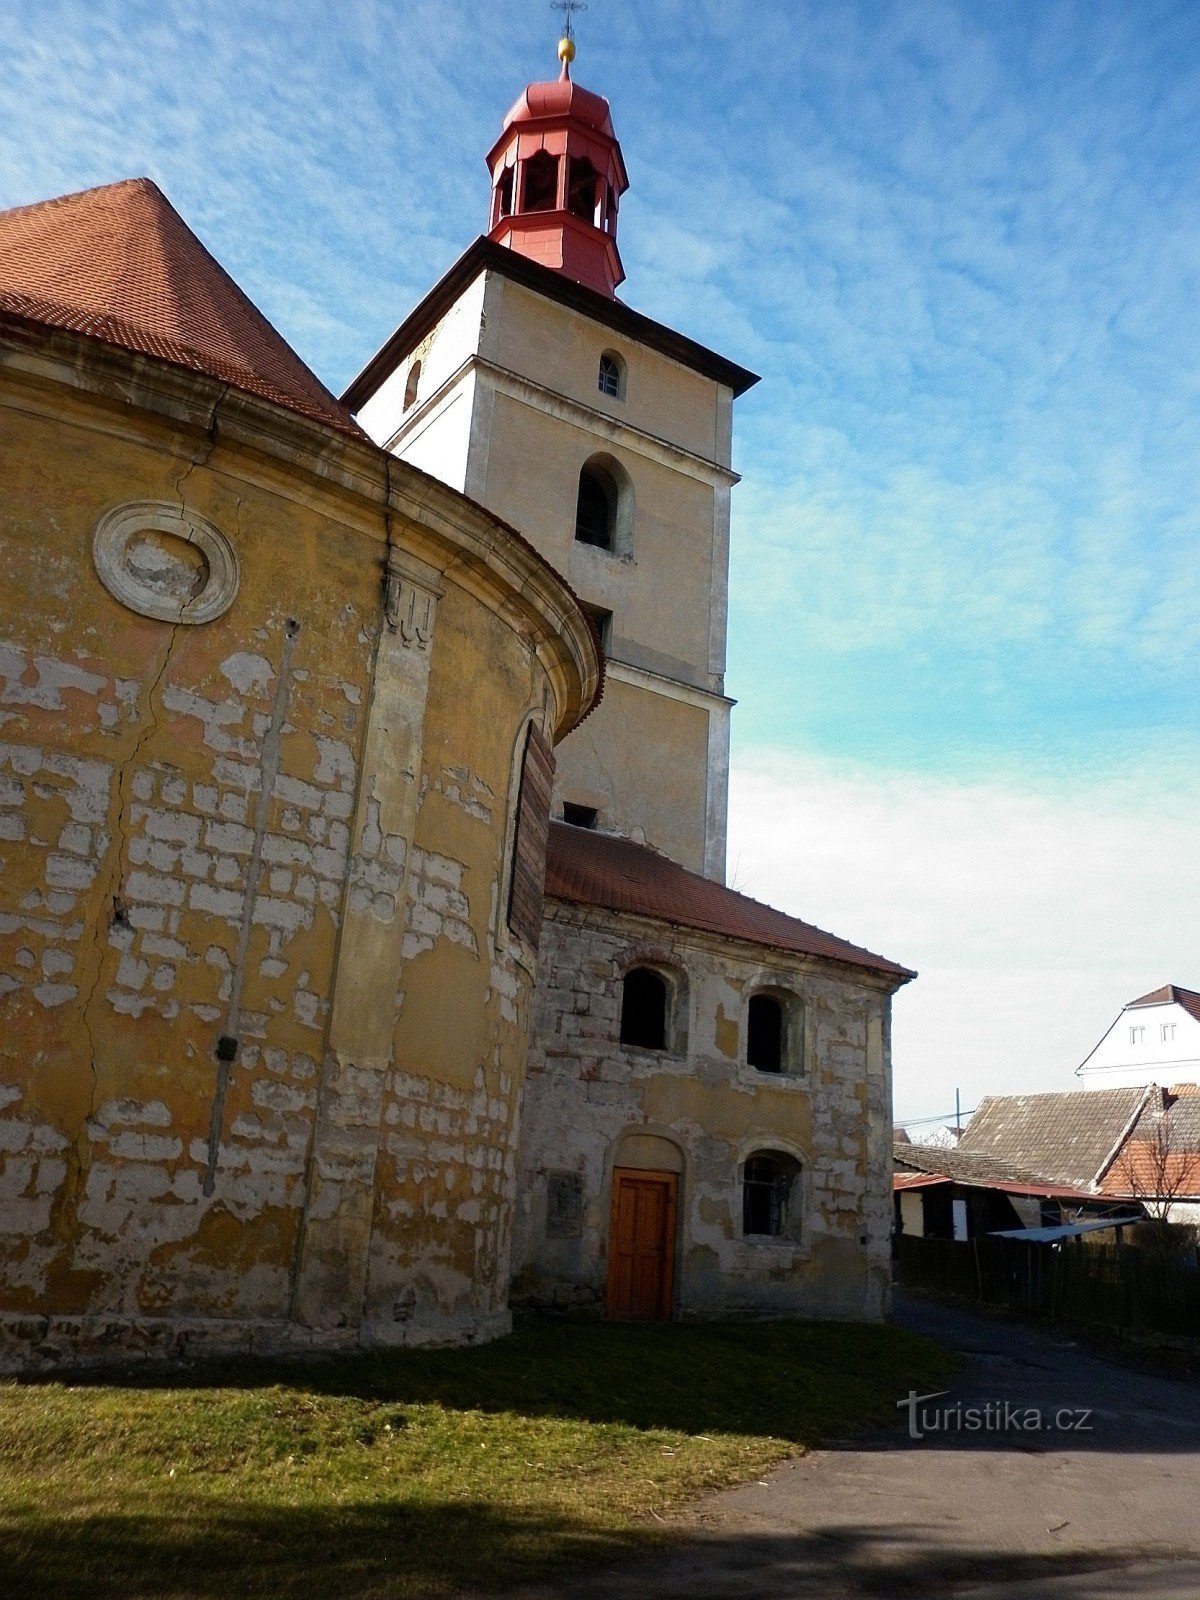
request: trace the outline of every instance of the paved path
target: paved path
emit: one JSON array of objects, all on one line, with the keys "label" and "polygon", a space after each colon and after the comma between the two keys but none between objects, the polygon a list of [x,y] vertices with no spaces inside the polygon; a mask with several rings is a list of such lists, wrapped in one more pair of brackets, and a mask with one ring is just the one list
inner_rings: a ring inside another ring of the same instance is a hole
[{"label": "paved path", "polygon": [[963,1354],[963,1365],[950,1395],[929,1405],[1037,1407],[1050,1420],[1064,1410],[1088,1410],[1088,1430],[1055,1433],[947,1431],[913,1442],[901,1427],[887,1437],[811,1454],[778,1470],[765,1482],[711,1497],[695,1511],[696,1532],[671,1553],[579,1578],[557,1592],[582,1600],[663,1600],[672,1596],[711,1600],[927,1600],[948,1595],[964,1600],[1200,1600],[1200,1386],[1155,1376],[1101,1360],[1061,1333],[978,1317],[928,1303],[903,1301],[895,1320]]}]

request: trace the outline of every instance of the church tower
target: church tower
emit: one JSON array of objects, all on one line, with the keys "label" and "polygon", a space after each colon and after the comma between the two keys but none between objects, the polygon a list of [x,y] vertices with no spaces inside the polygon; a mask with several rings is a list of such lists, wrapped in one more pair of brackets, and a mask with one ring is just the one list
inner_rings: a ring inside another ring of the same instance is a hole
[{"label": "church tower", "polygon": [[559,749],[553,810],[565,820],[643,840],[690,868],[723,881],[725,874],[730,700],[724,692],[728,558],[733,400],[757,381],[754,374],[617,300],[624,274],[617,244],[618,206],[629,183],[607,100],[571,80],[574,42],[561,40],[559,79],[529,85],[513,105],[487,158],[491,181],[489,226],[396,331],[342,397],[370,436],[395,454],[459,489],[513,525],[567,578],[595,620],[608,661],[603,702]]}]

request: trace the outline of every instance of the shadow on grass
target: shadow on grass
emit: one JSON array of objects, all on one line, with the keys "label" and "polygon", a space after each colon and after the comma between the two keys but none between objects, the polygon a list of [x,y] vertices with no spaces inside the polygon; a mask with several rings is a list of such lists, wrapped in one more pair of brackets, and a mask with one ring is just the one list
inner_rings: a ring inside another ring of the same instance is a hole
[{"label": "shadow on grass", "polygon": [[[405,1508],[354,1505],[338,1510],[254,1510],[228,1504],[208,1505],[203,1518],[105,1515],[0,1523],[5,1545],[0,1590],[3,1600],[151,1600],[258,1600],[386,1600],[511,1593],[578,1600],[642,1600],[670,1596],[754,1596],[758,1600],[792,1600],[843,1595],[872,1600],[923,1600],[968,1586],[974,1594],[998,1595],[1008,1585],[1038,1581],[1038,1599],[1123,1594],[1179,1600],[1194,1593],[1186,1570],[1147,1571],[1124,1554],[1077,1552],[1049,1555],[982,1550],[967,1553],[940,1548],[921,1526],[820,1528],[796,1537],[755,1534],[697,1539],[640,1533],[599,1535],[568,1518],[503,1513],[483,1504]],[[1120,1573],[1128,1568],[1132,1587],[1123,1588]]]},{"label": "shadow on grass", "polygon": [[281,1383],[310,1393],[491,1412],[707,1434],[761,1435],[809,1446],[897,1421],[896,1401],[912,1387],[936,1387],[953,1368],[954,1361],[929,1340],[888,1326],[790,1322],[626,1325],[545,1317],[525,1322],[508,1338],[474,1348],[408,1349],[282,1361],[265,1359],[129,1365],[55,1374],[50,1381],[149,1388],[260,1387]]}]

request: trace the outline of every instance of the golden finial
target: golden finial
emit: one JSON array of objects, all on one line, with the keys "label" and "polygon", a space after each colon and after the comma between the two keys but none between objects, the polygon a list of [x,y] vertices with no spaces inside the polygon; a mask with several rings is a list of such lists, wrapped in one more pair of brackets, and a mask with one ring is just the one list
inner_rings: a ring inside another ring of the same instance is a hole
[{"label": "golden finial", "polygon": [[562,77],[567,79],[571,62],[575,59],[576,51],[573,29],[572,13],[587,10],[586,0],[550,0],[551,8],[563,12],[565,20],[563,34],[559,41],[557,49],[558,57],[562,65]]}]

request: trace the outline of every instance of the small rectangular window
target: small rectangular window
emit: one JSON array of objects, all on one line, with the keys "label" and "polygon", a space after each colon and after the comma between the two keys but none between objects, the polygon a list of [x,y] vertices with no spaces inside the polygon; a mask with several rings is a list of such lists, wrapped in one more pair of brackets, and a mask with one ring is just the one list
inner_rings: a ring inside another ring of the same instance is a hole
[{"label": "small rectangular window", "polygon": [[613,616],[612,611],[586,604],[583,608],[591,619],[600,638],[600,643],[606,657],[611,654],[612,627]]},{"label": "small rectangular window", "polygon": [[596,829],[598,821],[598,809],[568,802],[563,803],[563,821],[572,826],[589,829]]}]

